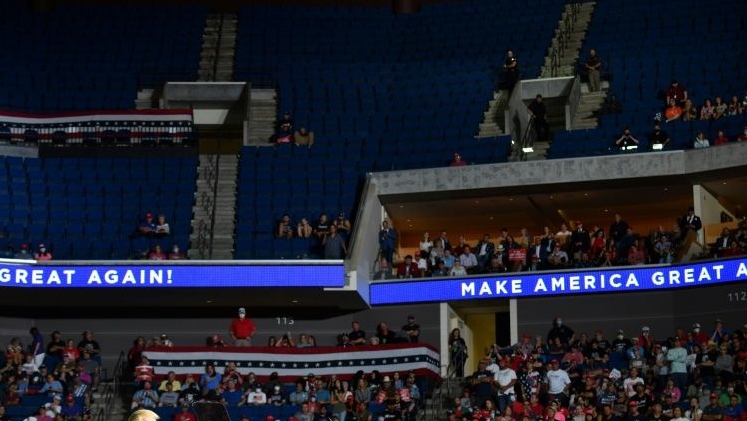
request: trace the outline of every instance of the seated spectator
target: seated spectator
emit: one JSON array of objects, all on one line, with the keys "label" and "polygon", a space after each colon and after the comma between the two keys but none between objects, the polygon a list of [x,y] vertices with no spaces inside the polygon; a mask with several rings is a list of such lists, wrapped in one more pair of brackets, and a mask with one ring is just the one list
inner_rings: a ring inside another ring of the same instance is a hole
[{"label": "seated spectator", "polygon": [[290,239],[293,238],[293,226],[290,215],[286,213],[287,214],[283,214],[278,224],[276,232],[276,236],[279,238],[286,238]]},{"label": "seated spectator", "polygon": [[326,238],[330,231],[330,222],[327,215],[323,213],[320,215],[318,220],[313,230],[314,235],[316,236],[320,244],[323,243],[324,239]]},{"label": "seated spectator", "polygon": [[148,260],[167,260],[167,256],[166,255],[163,251],[160,245],[156,244],[153,249],[148,255]]},{"label": "seated spectator", "polygon": [[174,244],[170,253],[168,254],[167,259],[170,260],[186,260],[187,256],[183,253],[180,250],[180,248],[178,244]]},{"label": "seated spectator", "polygon": [[705,138],[704,132],[700,131],[699,131],[694,141],[693,146],[696,149],[708,148],[710,145],[709,140]]},{"label": "seated spectator", "polygon": [[710,120],[714,119],[715,113],[715,108],[710,99],[706,97],[704,104],[701,108],[700,113],[700,120]]},{"label": "seated spectator", "polygon": [[692,102],[693,101],[689,99],[685,101],[685,104],[682,109],[682,121],[694,121],[698,119],[698,111]]},{"label": "seated spectator", "polygon": [[183,405],[190,405],[200,397],[201,391],[199,386],[192,375],[187,375],[183,386],[179,394],[179,403]]},{"label": "seated spectator", "polygon": [[668,135],[665,131],[661,130],[660,124],[654,124],[654,129],[652,133],[648,136],[649,145],[652,150],[659,150],[663,149],[668,145],[671,140]]},{"label": "seated spectator", "polygon": [[34,258],[35,260],[40,261],[45,261],[52,260],[53,256],[52,255],[47,249],[45,245],[46,244],[40,243],[42,244],[39,244],[37,253],[35,253]]},{"label": "seated spectator", "polygon": [[615,141],[615,146],[620,150],[632,150],[638,147],[639,142],[631,133],[630,129],[626,127],[623,133],[620,138]]},{"label": "seated spectator", "polygon": [[174,415],[173,421],[197,421],[196,415],[190,412],[190,405],[181,405],[180,410]]},{"label": "seated spectator", "polygon": [[460,155],[460,154],[455,152],[453,155],[453,159],[450,163],[449,166],[453,167],[466,166],[467,162],[463,160],[462,159]]},{"label": "seated spectator", "polygon": [[159,401],[159,396],[157,391],[152,389],[150,381],[144,381],[142,389],[135,392],[132,400],[131,409],[142,408],[149,409],[153,409],[158,405]]},{"label": "seated spectator", "polygon": [[460,260],[454,260],[453,267],[451,268],[448,275],[454,277],[467,276],[467,272],[466,270],[461,264]]},{"label": "seated spectator", "polygon": [[289,395],[289,403],[292,405],[300,405],[308,400],[309,396],[308,392],[304,390],[304,383],[299,381],[295,385],[295,391]]},{"label": "seated spectator", "polygon": [[737,141],[740,142],[747,141],[747,126],[744,126],[743,131],[737,138]]},{"label": "seated spectator", "polygon": [[638,241],[636,240],[630,247],[628,251],[627,261],[629,265],[641,265],[645,263],[645,254],[642,248],[638,246]]},{"label": "seated spectator", "polygon": [[76,403],[74,395],[68,394],[65,400],[65,405],[62,406],[60,413],[64,418],[66,420],[79,420],[83,415],[84,411],[82,407]]},{"label": "seated spectator", "polygon": [[209,391],[214,389],[220,384],[222,379],[222,375],[216,371],[214,366],[212,363],[208,363],[205,368],[205,373],[201,377],[199,382],[201,390],[205,391]]},{"label": "seated spectator", "polygon": [[413,260],[412,255],[407,255],[404,261],[397,266],[397,278],[416,278],[421,276],[420,271],[417,265]]},{"label": "seated spectator", "polygon": [[659,263],[672,263],[673,258],[672,249],[672,244],[666,235],[661,235],[654,245],[654,252],[657,259]]},{"label": "seated spectator", "polygon": [[47,374],[46,382],[38,392],[42,394],[46,394],[52,396],[63,393],[63,386],[61,382],[56,378],[54,374],[50,373],[51,374]]},{"label": "seated spectator", "polygon": [[92,388],[94,391],[97,390],[100,379],[100,375],[101,365],[99,360],[95,359],[91,353],[87,351],[84,351],[79,362],[79,366],[87,373],[92,377]]},{"label": "seated spectator", "polygon": [[729,143],[729,139],[725,135],[723,129],[719,129],[717,132],[717,136],[714,140],[714,145],[722,145],[727,144]]},{"label": "seated spectator", "polygon": [[724,117],[726,114],[728,106],[727,105],[720,96],[716,96],[715,98],[714,109],[713,119],[715,120]]},{"label": "seated spectator", "polygon": [[314,132],[308,131],[306,127],[302,127],[294,133],[293,138],[297,146],[306,146],[310,148],[314,143]]},{"label": "seated spectator", "polygon": [[433,271],[431,276],[436,277],[440,277],[449,276],[449,270],[446,266],[444,261],[439,259],[436,266]]},{"label": "seated spectator", "polygon": [[242,400],[242,391],[239,387],[238,382],[231,378],[226,384],[226,389],[222,392],[222,397],[225,403],[229,407],[238,407]]},{"label": "seated spectator", "polygon": [[454,264],[457,259],[451,254],[451,250],[446,249],[448,250],[444,250],[444,254],[441,260],[445,263],[446,268],[450,270],[454,265]]},{"label": "seated spectator", "polygon": [[297,225],[296,235],[300,238],[311,238],[313,231],[313,229],[309,222],[307,218],[303,217]]},{"label": "seated spectator", "polygon": [[153,219],[153,215],[151,213],[147,213],[143,221],[141,221],[139,225],[138,230],[139,235],[146,237],[153,237],[157,235],[157,226]]},{"label": "seated spectator", "polygon": [[271,140],[275,141],[277,143],[289,143],[293,141],[293,121],[289,112],[286,111],[281,119],[278,121],[275,134]]},{"label": "seated spectator", "polygon": [[14,259],[31,260],[35,259],[31,253],[30,253],[28,245],[26,243],[22,244],[21,244],[19,252],[18,252],[14,255]]},{"label": "seated spectator", "polygon": [[171,407],[175,408],[177,406],[179,397],[179,393],[176,392],[174,388],[173,383],[167,383],[165,389],[160,397],[160,401],[158,406],[163,407]]},{"label": "seated spectator", "polygon": [[165,392],[167,389],[167,385],[171,385],[174,391],[182,391],[182,386],[181,382],[177,379],[174,371],[168,371],[166,379],[162,380],[158,388],[158,392]]},{"label": "seated spectator", "polygon": [[665,110],[664,114],[665,118],[665,122],[669,123],[670,122],[675,121],[681,118],[683,113],[683,109],[678,105],[675,100],[671,100]]},{"label": "seated spectator", "polygon": [[282,390],[280,385],[275,385],[267,396],[267,404],[275,406],[281,406],[285,405],[286,401],[285,396]]},{"label": "seated spectator", "polygon": [[382,257],[379,263],[379,269],[374,274],[373,279],[389,279],[393,278],[392,270],[386,258]]},{"label": "seated spectator", "polygon": [[472,273],[476,269],[478,265],[477,259],[474,253],[473,254],[469,245],[465,245],[462,249],[462,253],[459,257],[460,264],[468,273]]},{"label": "seated spectator", "polygon": [[674,99],[675,103],[681,107],[688,98],[688,93],[685,87],[680,84],[676,79],[672,79],[671,83],[666,92],[666,102],[669,103]]},{"label": "seated spectator", "polygon": [[742,102],[739,101],[738,96],[734,95],[728,105],[726,114],[729,116],[734,116],[743,114],[744,110]]},{"label": "seated spectator", "polygon": [[569,263],[568,256],[566,252],[561,249],[559,244],[555,244],[553,251],[547,257],[547,262],[549,267],[554,268],[561,268],[566,267]]},{"label": "seated spectator", "polygon": [[165,215],[159,214],[156,225],[156,232],[157,236],[162,237],[167,236],[171,234],[170,230],[170,226],[166,220]]},{"label": "seated spectator", "polygon": [[378,338],[380,344],[390,344],[396,342],[396,335],[393,331],[389,329],[387,322],[380,322],[376,328],[377,332],[375,337]]}]

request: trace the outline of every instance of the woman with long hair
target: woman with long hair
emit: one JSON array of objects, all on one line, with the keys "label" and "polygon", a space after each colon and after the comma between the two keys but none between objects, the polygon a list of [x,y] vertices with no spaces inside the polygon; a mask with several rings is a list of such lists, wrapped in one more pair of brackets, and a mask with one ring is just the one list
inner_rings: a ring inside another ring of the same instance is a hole
[{"label": "woman with long hair", "polygon": [[461,337],[461,330],[455,327],[451,332],[449,336],[450,362],[454,369],[454,375],[459,378],[464,377],[464,366],[467,358],[468,358],[466,341]]}]

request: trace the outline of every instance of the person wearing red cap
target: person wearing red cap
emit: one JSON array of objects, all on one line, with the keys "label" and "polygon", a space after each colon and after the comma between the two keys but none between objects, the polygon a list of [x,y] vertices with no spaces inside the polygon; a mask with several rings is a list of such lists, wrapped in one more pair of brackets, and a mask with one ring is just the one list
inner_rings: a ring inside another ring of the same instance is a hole
[{"label": "person wearing red cap", "polygon": [[229,328],[229,332],[234,341],[236,346],[251,346],[251,338],[256,330],[254,322],[250,319],[246,317],[246,311],[244,307],[238,309],[238,317],[233,320]]},{"label": "person wearing red cap", "polygon": [[559,368],[559,362],[557,359],[553,359],[545,377],[548,384],[548,394],[560,402],[563,406],[567,406],[569,398],[569,389],[571,381],[567,373],[563,369]]},{"label": "person wearing red cap", "polygon": [[24,243],[25,244],[21,244],[20,249],[14,256],[15,259],[29,260],[33,260],[33,256],[29,251],[29,249],[28,245]]},{"label": "person wearing red cap", "polygon": [[157,226],[155,222],[151,213],[146,213],[144,220],[142,220],[138,227],[138,233],[142,236],[147,237],[151,237],[157,235]]},{"label": "person wearing red cap", "polygon": [[709,397],[709,403],[703,410],[702,421],[722,421],[724,414],[723,409],[719,403],[719,397],[717,393],[711,393]]},{"label": "person wearing red cap", "polygon": [[462,159],[459,153],[455,152],[453,155],[453,159],[450,163],[449,166],[453,167],[466,166],[467,162],[463,160]]},{"label": "person wearing red cap", "polygon": [[747,141],[747,126],[744,126],[743,131],[737,138],[737,141],[740,142]]}]

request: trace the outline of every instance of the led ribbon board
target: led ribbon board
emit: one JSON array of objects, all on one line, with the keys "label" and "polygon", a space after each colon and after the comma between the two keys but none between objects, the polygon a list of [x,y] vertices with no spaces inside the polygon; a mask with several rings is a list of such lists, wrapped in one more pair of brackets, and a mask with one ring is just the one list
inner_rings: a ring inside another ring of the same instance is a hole
[{"label": "led ribbon board", "polygon": [[283,287],[344,287],[345,274],[342,261],[329,261],[312,263],[308,261],[298,264],[286,261],[270,262],[259,262],[213,263],[192,261],[181,264],[173,264],[135,263],[102,265],[98,264],[68,263],[51,265],[5,259],[0,262],[0,288],[187,288]]},{"label": "led ribbon board", "polygon": [[687,287],[716,285],[747,280],[747,258],[722,260],[711,260],[695,263],[676,265],[659,265],[618,267],[601,270],[585,270],[550,272],[527,272],[456,278],[411,279],[398,281],[370,283],[370,305],[377,305],[452,301],[495,298],[515,298],[545,296],[662,290]]}]

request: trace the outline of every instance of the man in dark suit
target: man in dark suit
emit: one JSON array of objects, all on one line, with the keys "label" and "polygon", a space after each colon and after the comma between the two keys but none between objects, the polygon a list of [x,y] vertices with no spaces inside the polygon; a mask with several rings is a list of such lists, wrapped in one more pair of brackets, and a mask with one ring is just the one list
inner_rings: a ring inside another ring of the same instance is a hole
[{"label": "man in dark suit", "polygon": [[581,221],[576,221],[576,227],[571,235],[571,241],[573,256],[574,260],[580,260],[582,254],[588,252],[590,248],[590,235],[588,231],[584,229],[583,225]]},{"label": "man in dark suit", "polygon": [[694,214],[694,207],[689,207],[686,215],[681,218],[680,225],[681,233],[685,238],[689,231],[693,231],[697,233],[702,227],[702,223],[700,217]]},{"label": "man in dark suit", "polygon": [[452,248],[450,241],[448,239],[446,231],[442,231],[440,237],[435,241],[434,242],[434,246],[438,247],[443,250],[451,250]]},{"label": "man in dark suit", "polygon": [[484,234],[483,239],[477,244],[476,248],[476,252],[478,263],[478,267],[480,272],[484,272],[489,264],[495,250],[495,246],[493,242],[490,241],[488,234]]},{"label": "man in dark suit", "polygon": [[390,227],[388,219],[382,222],[382,229],[379,234],[379,243],[382,256],[391,264],[393,261],[393,256],[394,250],[396,246],[396,242],[398,237],[397,231]]}]

